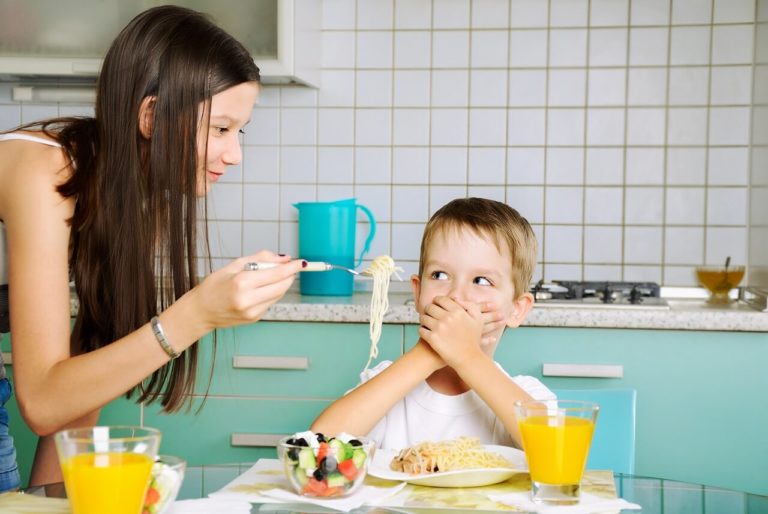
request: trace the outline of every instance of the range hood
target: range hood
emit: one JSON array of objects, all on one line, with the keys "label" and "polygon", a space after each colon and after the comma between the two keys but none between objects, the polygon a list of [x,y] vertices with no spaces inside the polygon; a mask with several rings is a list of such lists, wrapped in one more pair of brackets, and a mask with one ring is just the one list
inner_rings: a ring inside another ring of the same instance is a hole
[{"label": "range hood", "polygon": [[93,84],[101,66],[101,60],[117,33],[138,13],[153,6],[171,3],[207,13],[220,25],[242,42],[249,49],[261,71],[263,82],[269,84],[296,84],[319,87],[321,3],[314,0],[191,0],[169,1],[131,0],[23,0],[0,0],[0,79],[8,81],[25,82],[39,88],[39,83],[56,82],[56,86],[75,84],[80,88]]}]

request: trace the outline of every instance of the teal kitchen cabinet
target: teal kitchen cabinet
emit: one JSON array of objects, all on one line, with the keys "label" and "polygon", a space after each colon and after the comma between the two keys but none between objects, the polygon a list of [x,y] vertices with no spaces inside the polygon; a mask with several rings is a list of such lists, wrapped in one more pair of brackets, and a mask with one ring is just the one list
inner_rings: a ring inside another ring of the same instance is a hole
[{"label": "teal kitchen cabinet", "polygon": [[[704,484],[768,495],[768,438],[765,431],[768,426],[768,377],[768,334],[753,332],[730,332],[523,327],[507,331],[497,349],[496,358],[510,373],[536,376],[551,388],[631,388],[637,390],[636,474]],[[588,366],[623,366],[623,376],[616,378],[598,378],[547,376],[542,373],[544,364],[562,364]]]},{"label": "teal kitchen cabinet", "polygon": [[252,462],[262,457],[271,458],[276,457],[275,444],[277,440],[287,434],[308,429],[313,420],[333,400],[327,399],[261,398],[227,397],[207,397],[202,409],[198,412],[202,399],[196,398],[191,411],[171,414],[162,413],[159,406],[154,405],[145,407],[144,425],[160,429],[163,435],[161,443],[161,453],[183,456],[191,466],[247,462]]},{"label": "teal kitchen cabinet", "polygon": [[[158,406],[144,406],[144,424],[162,429],[161,452],[183,456],[192,466],[252,461],[260,457],[274,457],[276,440],[287,434],[308,429],[315,418],[326,406],[359,383],[359,376],[368,358],[370,346],[369,327],[368,323],[262,322],[218,331],[213,376],[208,388],[207,373],[213,357],[211,335],[203,339],[198,386],[190,412],[163,415]],[[402,352],[402,325],[385,325],[382,331],[377,362],[382,359],[395,360]],[[206,387],[208,396],[199,410]]]},{"label": "teal kitchen cabinet", "polygon": [[[370,346],[369,325],[358,323],[284,322],[262,321],[257,323],[218,331],[213,375],[208,394],[214,396],[221,395],[287,397],[336,398],[358,383],[359,376],[368,358]],[[385,359],[394,360],[401,354],[402,326],[384,325],[379,343],[379,360]],[[207,378],[211,363],[212,335],[203,339],[200,355],[200,374],[195,394],[203,394],[207,387]]]}]

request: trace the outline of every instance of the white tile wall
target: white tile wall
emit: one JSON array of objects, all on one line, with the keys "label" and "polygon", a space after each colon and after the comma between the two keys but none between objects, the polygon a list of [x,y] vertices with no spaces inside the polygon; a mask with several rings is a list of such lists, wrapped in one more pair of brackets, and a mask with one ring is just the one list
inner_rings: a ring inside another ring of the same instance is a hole
[{"label": "white tile wall", "polygon": [[[753,186],[764,176],[768,141],[768,28],[765,1],[741,0],[322,0],[322,88],[266,86],[243,139],[243,163],[218,183],[209,199],[213,255],[219,265],[238,255],[267,247],[298,256],[295,202],[355,197],[375,212],[379,227],[370,256],[388,252],[410,273],[415,272],[423,223],[437,208],[456,196],[478,195],[506,201],[528,217],[540,239],[540,263],[535,276],[550,279],[634,279],[662,281],[668,285],[693,285],[693,267],[704,262],[720,263],[728,253],[735,264],[760,253],[746,228],[751,218],[760,218],[760,189]],[[90,114],[91,106],[12,103],[9,84],[0,84],[0,128],[60,114]],[[358,239],[366,235],[367,223],[360,223]]]},{"label": "white tile wall", "polygon": [[705,148],[667,148],[667,183],[671,185],[704,185],[705,183],[707,161]]}]

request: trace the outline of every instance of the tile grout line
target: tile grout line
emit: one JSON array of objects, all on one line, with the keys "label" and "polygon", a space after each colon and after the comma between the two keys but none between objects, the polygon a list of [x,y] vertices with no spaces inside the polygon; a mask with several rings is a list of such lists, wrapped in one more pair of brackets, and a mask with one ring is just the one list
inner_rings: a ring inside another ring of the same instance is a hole
[{"label": "tile grout line", "polygon": [[627,29],[625,46],[624,89],[624,103],[623,107],[624,119],[623,132],[622,159],[621,203],[621,218],[620,223],[621,229],[620,246],[620,280],[626,281],[626,246],[627,232],[626,221],[627,169],[627,158],[629,119],[629,96],[631,41],[632,19],[632,10],[633,0],[628,0]]},{"label": "tile grout line", "polygon": [[665,283],[664,278],[666,276],[667,252],[667,247],[666,243],[667,231],[666,221],[667,217],[667,200],[668,194],[667,185],[668,167],[669,135],[670,87],[671,80],[672,52],[672,2],[670,2],[668,13],[667,45],[665,73],[665,111],[664,142],[662,162],[662,180],[663,196],[661,200],[662,204],[661,231],[661,251],[660,276],[659,283]]},{"label": "tile grout line", "polygon": [[544,88],[545,92],[544,107],[543,105],[544,115],[543,174],[542,199],[542,220],[541,225],[542,234],[541,249],[542,255],[541,260],[542,274],[542,278],[546,278],[547,274],[547,261],[546,257],[547,243],[547,187],[548,165],[548,145],[549,141],[548,134],[548,128],[550,68],[551,40],[551,6],[552,0],[547,0],[547,15],[546,37],[547,43],[545,77]]},{"label": "tile grout line", "polygon": [[430,24],[429,28],[430,32],[430,60],[429,77],[430,89],[428,113],[428,137],[427,142],[428,146],[427,167],[427,218],[431,217],[432,209],[432,191],[431,187],[432,181],[432,169],[433,139],[432,135],[433,129],[433,120],[434,104],[433,100],[434,92],[434,77],[435,45],[434,12],[434,3],[430,1],[429,3],[430,14]]},{"label": "tile grout line", "polygon": [[[387,229],[388,235],[388,251],[386,255],[393,256],[393,235],[395,200],[395,189],[397,186],[395,182],[395,113],[396,107],[395,103],[396,89],[395,73],[396,59],[396,46],[397,42],[396,37],[396,24],[397,2],[393,0],[392,5],[391,44],[391,105],[389,111],[390,130],[389,153],[390,168],[389,171],[389,191],[390,201],[388,223]],[[372,260],[373,256],[369,255],[368,258]]]},{"label": "tile grout line", "polygon": [[466,125],[466,138],[464,142],[465,153],[464,160],[464,197],[468,197],[470,184],[469,171],[470,164],[469,159],[471,136],[471,119],[473,110],[472,93],[472,87],[474,82],[473,78],[472,55],[472,38],[474,30],[472,12],[472,0],[467,1],[468,14],[467,46],[468,50],[467,60],[468,72],[467,103],[466,116],[467,114]]},{"label": "tile grout line", "polygon": [[749,236],[752,226],[753,221],[752,217],[753,179],[753,168],[754,164],[753,157],[755,138],[754,134],[756,85],[758,64],[758,48],[757,43],[759,35],[760,20],[759,11],[759,0],[754,4],[754,20],[752,36],[753,43],[752,52],[752,57],[750,89],[750,103],[749,130],[747,164],[746,207],[747,234],[745,264],[746,264],[746,275],[744,279],[744,283],[750,285],[750,279],[749,272],[752,267],[752,244],[754,238]]},{"label": "tile grout line", "polygon": [[710,151],[709,147],[710,139],[710,129],[712,105],[712,77],[714,38],[714,22],[715,0],[711,0],[710,5],[709,43],[708,50],[707,81],[707,103],[705,127],[705,143],[706,147],[704,157],[704,224],[702,243],[702,264],[707,263],[709,259],[707,250],[709,231],[707,224],[709,220],[709,171]]},{"label": "tile grout line", "polygon": [[581,219],[581,232],[580,279],[585,281],[586,271],[585,261],[586,251],[586,187],[587,179],[586,175],[587,165],[587,153],[589,133],[589,126],[588,122],[590,105],[589,104],[590,66],[590,57],[592,28],[591,24],[592,20],[592,0],[588,0],[587,5],[586,53],[585,70],[584,103],[583,135],[582,148],[581,173],[581,204],[582,208]]}]

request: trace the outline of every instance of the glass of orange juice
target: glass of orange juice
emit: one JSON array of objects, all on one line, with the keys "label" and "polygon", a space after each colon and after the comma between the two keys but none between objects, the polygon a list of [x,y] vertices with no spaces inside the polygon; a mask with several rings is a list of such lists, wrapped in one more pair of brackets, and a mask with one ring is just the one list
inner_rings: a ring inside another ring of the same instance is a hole
[{"label": "glass of orange juice", "polygon": [[157,455],[161,437],[160,432],[152,428],[128,426],[98,426],[87,428],[69,429],[58,432],[54,437],[66,488],[73,514],[140,514],[154,461]]},{"label": "glass of orange juice", "polygon": [[599,409],[597,404],[588,402],[565,400],[547,400],[543,401],[515,402],[515,409],[532,484],[532,498],[534,502],[552,504],[578,504],[580,493],[580,484],[586,463]]}]

